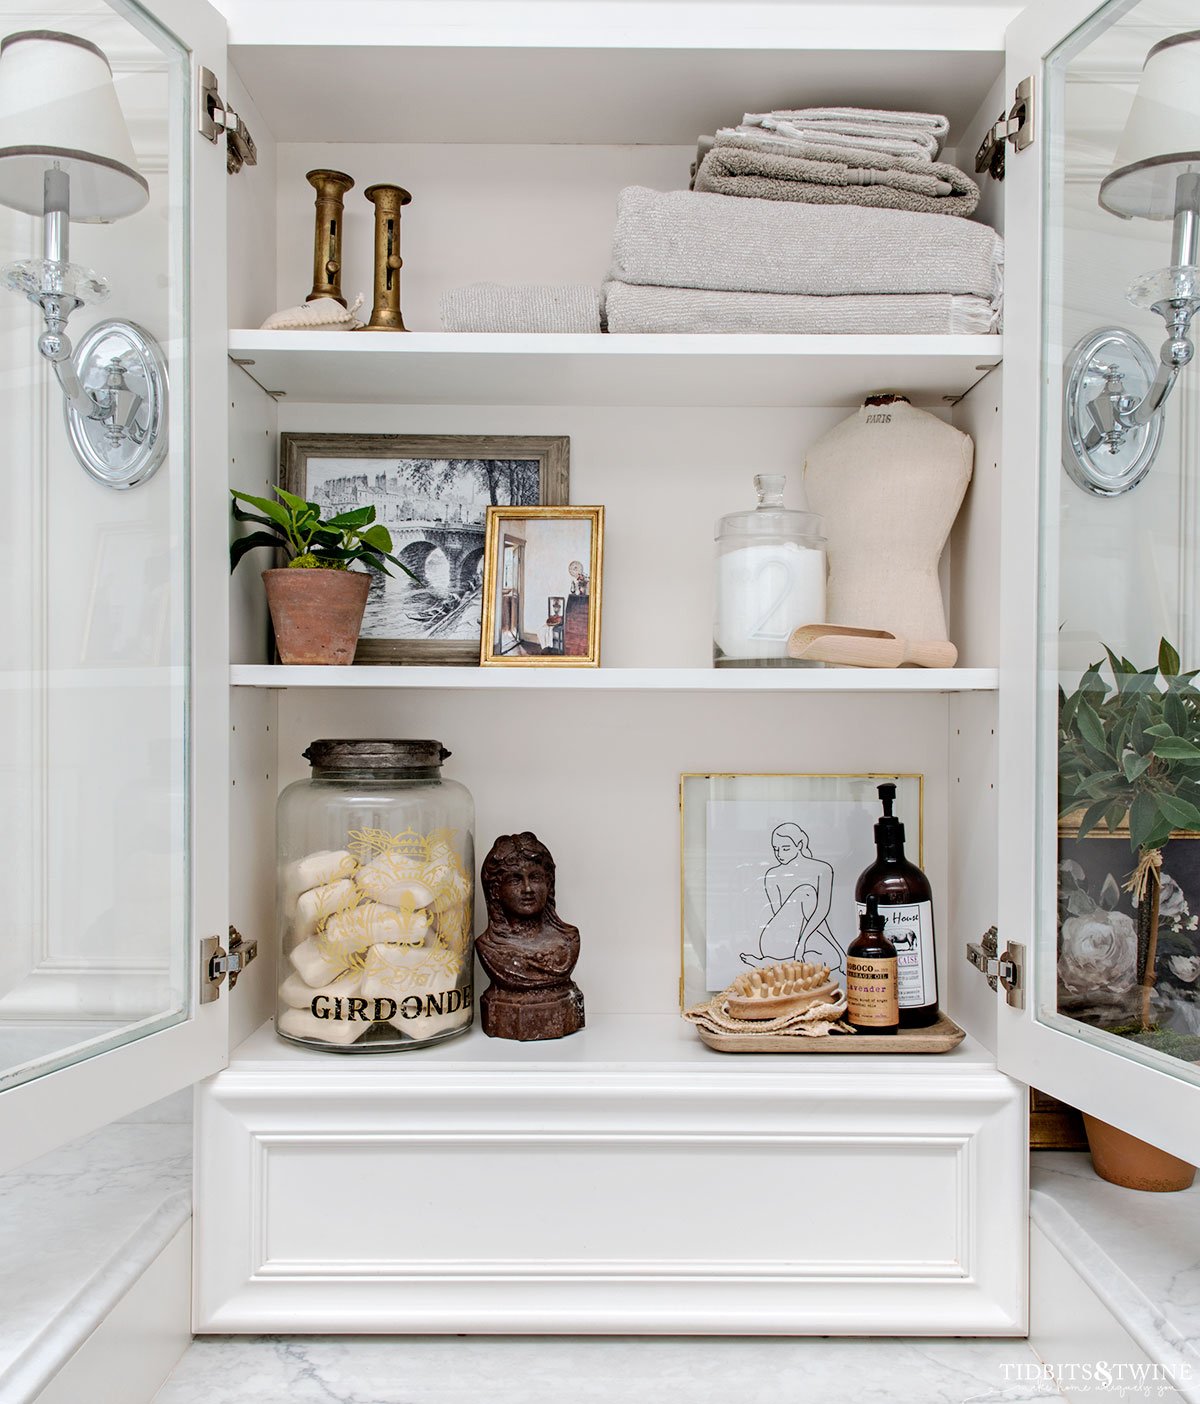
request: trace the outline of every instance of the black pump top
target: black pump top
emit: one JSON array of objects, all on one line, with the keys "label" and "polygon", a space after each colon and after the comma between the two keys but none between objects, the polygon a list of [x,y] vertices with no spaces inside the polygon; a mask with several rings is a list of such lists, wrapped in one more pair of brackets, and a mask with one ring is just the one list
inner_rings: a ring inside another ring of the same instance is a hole
[{"label": "black pump top", "polygon": [[877,846],[899,846],[904,843],[905,831],[903,823],[892,814],[897,788],[891,781],[878,785],[878,793],[883,809],[883,817],[874,825],[874,835]]},{"label": "black pump top", "polygon": [[865,910],[860,916],[860,932],[882,933],[886,926],[886,921],[879,911],[878,898],[873,894],[869,894],[865,899]]}]

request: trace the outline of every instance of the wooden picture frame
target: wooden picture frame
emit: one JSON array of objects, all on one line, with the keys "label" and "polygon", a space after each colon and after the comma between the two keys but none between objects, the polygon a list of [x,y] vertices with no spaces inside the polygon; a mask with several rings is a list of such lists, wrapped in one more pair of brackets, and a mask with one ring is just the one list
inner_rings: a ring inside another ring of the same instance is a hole
[{"label": "wooden picture frame", "polygon": [[[405,576],[373,581],[355,659],[357,664],[478,665],[481,645],[474,618],[482,619],[482,566],[486,534],[486,512],[494,502],[521,508],[565,505],[569,495],[569,438],[565,436],[355,434],[351,433],[285,433],[280,436],[280,486],[331,511],[372,503],[393,536],[394,554],[423,576],[428,566],[431,576],[414,587]],[[335,460],[376,466],[358,470],[354,483],[326,465]],[[372,475],[383,483],[382,489],[366,479]]]},{"label": "wooden picture frame", "polygon": [[[599,666],[604,522],[604,506],[584,507],[488,507],[483,590],[483,623],[479,660],[482,666],[528,667]],[[588,531],[570,530],[553,531],[553,524],[582,523]],[[562,616],[549,616],[550,603],[561,599],[565,605]]]}]

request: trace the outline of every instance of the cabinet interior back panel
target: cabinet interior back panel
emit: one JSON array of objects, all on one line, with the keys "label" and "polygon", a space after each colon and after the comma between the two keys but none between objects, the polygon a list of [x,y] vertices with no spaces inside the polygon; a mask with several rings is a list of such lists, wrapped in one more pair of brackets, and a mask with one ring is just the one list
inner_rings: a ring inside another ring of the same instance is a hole
[{"label": "cabinet interior back panel", "polygon": [[[723,513],[754,507],[753,477],[759,473],[783,473],[788,479],[784,497],[789,506],[802,507],[802,472],[807,447],[849,413],[845,408],[740,410],[631,407],[292,405],[280,402],[280,431],[412,434],[564,434],[570,437],[570,503],[606,505],[601,662],[609,667],[706,667],[712,658],[714,524]],[[996,665],[980,648],[974,661],[979,667]]]},{"label": "cabinet interior back panel", "polygon": [[686,189],[696,146],[531,146],[389,145],[381,141],[370,144],[281,144],[278,148],[278,306],[302,303],[311,288],[315,194],[304,173],[327,166],[351,174],[357,184],[345,197],[342,288],[350,303],[362,291],[366,321],[372,300],[373,208],[362,192],[375,182],[403,185],[414,197],[401,214],[401,303],[407,328],[417,331],[441,331],[438,302],[444,291],[477,281],[508,283],[583,283],[599,288],[609,266],[618,191],[636,183],[663,190]]},{"label": "cabinet interior back panel", "polygon": [[[941,917],[947,890],[947,707],[945,697],[789,696],[542,694],[500,693],[487,696],[433,691],[397,694],[296,691],[280,694],[278,773],[280,786],[308,775],[301,752],[316,737],[427,737],[439,739],[453,753],[446,772],[471,788],[476,801],[478,861],[499,834],[532,830],[549,846],[557,862],[559,914],[582,930],[582,954],[576,977],[594,1013],[666,1013],[677,1009],[680,965],[680,826],[677,785],[682,772],[922,772],[925,776],[925,862]],[[947,933],[944,917],[937,933],[944,966]],[[914,859],[917,852],[915,823],[909,833]],[[477,928],[485,921],[479,896]],[[261,880],[273,884],[273,868]]]}]

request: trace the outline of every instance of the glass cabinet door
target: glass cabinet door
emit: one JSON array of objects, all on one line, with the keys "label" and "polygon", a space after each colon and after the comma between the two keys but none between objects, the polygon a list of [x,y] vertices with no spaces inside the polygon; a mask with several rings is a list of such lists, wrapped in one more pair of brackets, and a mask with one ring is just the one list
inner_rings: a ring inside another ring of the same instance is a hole
[{"label": "glass cabinet door", "polygon": [[[1015,475],[1005,524],[1009,567],[1003,608],[1011,613],[1001,718],[1009,754],[1032,781],[1014,780],[1005,808],[1007,882],[1018,893],[1033,873],[1029,905],[1012,897],[1004,936],[1028,942],[1024,1011],[1001,1006],[1001,1048],[1012,1069],[1042,1088],[1181,1154],[1196,1153],[1195,1131],[1168,1146],[1167,1082],[1200,1085],[1200,695],[1194,670],[1200,669],[1200,443],[1197,439],[1200,367],[1190,365],[1189,318],[1200,302],[1200,17],[1194,0],[1122,0],[1099,7],[1056,2],[1015,26],[1009,77],[1038,76],[1038,159],[1009,153],[1009,268],[1012,316],[1006,329],[1006,467]],[[1037,582],[1021,580],[1018,559],[1037,546]]]},{"label": "glass cabinet door", "polygon": [[[199,750],[214,721],[224,730],[223,689],[216,718],[199,716],[199,703],[225,658],[222,586],[200,593],[226,543],[199,539],[197,520],[222,485],[197,486],[195,469],[205,444],[224,462],[224,385],[202,425],[193,405],[214,370],[196,364],[194,237],[218,217],[218,286],[223,286],[224,203],[200,215],[193,163],[204,157],[219,169],[202,177],[223,196],[224,153],[194,140],[195,62],[186,26],[209,23],[207,6],[87,0],[69,7],[30,0],[0,0],[0,416],[5,426],[5,502],[0,518],[0,578],[6,626],[0,631],[0,871],[9,902],[0,949],[0,1108],[38,1109],[25,1092],[98,1055],[147,1042],[144,1065],[124,1059],[117,1079],[131,1104],[209,1070],[217,1039],[169,1039],[198,1020],[195,946],[201,934],[221,934],[225,888],[197,893],[198,850],[222,842],[223,818],[197,776],[224,768],[223,751]],[[51,294],[66,294],[71,355],[55,365],[61,303]],[[88,1115],[81,1081],[74,1134]],[[223,62],[223,25],[217,51],[202,57],[207,66]],[[120,1102],[107,1090],[97,1106]],[[197,626],[200,599],[210,615]]]}]

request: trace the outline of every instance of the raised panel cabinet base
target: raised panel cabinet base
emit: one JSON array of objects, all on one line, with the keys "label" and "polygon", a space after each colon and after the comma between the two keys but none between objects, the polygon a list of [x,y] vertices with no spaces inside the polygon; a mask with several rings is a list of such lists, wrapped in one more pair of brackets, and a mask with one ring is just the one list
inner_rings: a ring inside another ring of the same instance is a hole
[{"label": "raised panel cabinet base", "polygon": [[968,1042],[943,1058],[731,1060],[709,1050],[674,1016],[600,1016],[581,1034],[555,1044],[503,1044],[480,1034],[400,1057],[347,1060],[280,1044],[267,1025],[199,1092],[195,1328],[202,1332],[1019,1335],[1025,1330],[1025,1090],[996,1071],[987,1052]]}]

